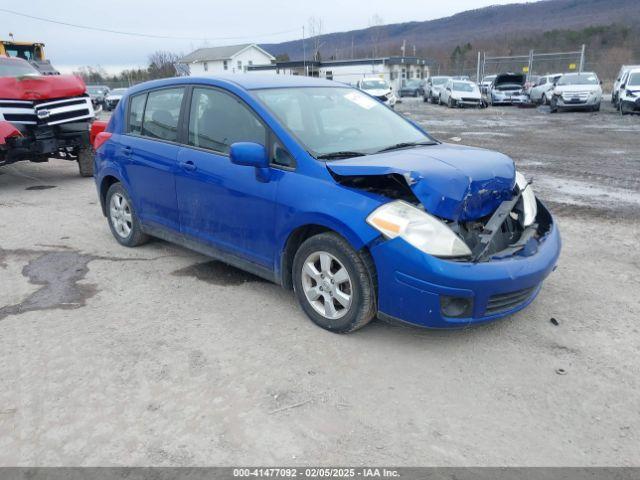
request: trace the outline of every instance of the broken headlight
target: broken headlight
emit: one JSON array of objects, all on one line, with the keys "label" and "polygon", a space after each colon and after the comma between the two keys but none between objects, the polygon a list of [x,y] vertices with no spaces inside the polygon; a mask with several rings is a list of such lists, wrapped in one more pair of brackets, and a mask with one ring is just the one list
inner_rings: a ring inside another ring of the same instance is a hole
[{"label": "broken headlight", "polygon": [[529,226],[534,223],[537,215],[537,203],[531,184],[527,182],[526,178],[520,172],[516,172],[516,183],[522,193],[523,211],[524,216],[523,223],[525,227]]},{"label": "broken headlight", "polygon": [[428,254],[440,257],[456,257],[472,255],[470,249],[448,226],[438,219],[406,202],[398,200],[383,205],[371,213],[367,218],[367,223],[378,230],[387,238],[392,239],[399,236],[416,248]]}]

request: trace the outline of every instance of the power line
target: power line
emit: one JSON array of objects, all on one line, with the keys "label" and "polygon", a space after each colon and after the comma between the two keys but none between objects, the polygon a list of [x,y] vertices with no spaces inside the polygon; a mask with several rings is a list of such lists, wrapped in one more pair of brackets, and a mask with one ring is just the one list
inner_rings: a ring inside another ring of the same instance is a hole
[{"label": "power line", "polygon": [[217,37],[213,38],[203,37],[186,37],[129,32],[71,23],[36,16],[14,11],[8,9],[0,8],[1,12],[54,24],[70,27],[107,33],[140,37],[162,39],[198,41],[214,40],[212,41],[227,40],[239,40],[251,38],[258,38],[274,36],[298,31],[298,28],[284,31],[255,35],[249,37],[245,36],[241,37]]}]

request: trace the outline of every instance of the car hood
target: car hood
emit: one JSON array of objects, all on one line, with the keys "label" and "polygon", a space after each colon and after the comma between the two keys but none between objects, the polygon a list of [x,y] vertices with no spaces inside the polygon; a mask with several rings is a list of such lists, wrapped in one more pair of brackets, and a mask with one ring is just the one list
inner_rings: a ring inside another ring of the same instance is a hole
[{"label": "car hood", "polygon": [[55,99],[71,97],[82,95],[86,92],[86,86],[82,79],[73,75],[47,75],[37,76],[12,77],[0,77],[0,98],[4,99],[19,100],[34,100]]},{"label": "car hood", "polygon": [[496,77],[493,82],[494,88],[504,84],[513,84],[517,85],[524,86],[526,80],[526,76],[521,74],[511,74],[507,73],[505,74],[501,74]]},{"label": "car hood", "polygon": [[417,198],[428,212],[439,217],[454,221],[475,220],[489,215],[505,200],[512,198],[515,182],[515,167],[511,158],[499,153],[477,148],[446,144],[398,150],[384,153],[327,162],[327,169],[340,176],[369,176],[397,174],[403,177]]},{"label": "car hood", "polygon": [[481,94],[479,91],[475,90],[470,92],[464,91],[453,91],[452,94],[455,98],[475,98],[479,99],[481,98]]},{"label": "car hood", "polygon": [[571,92],[585,92],[600,91],[600,85],[583,85],[577,84],[575,85],[557,85],[554,90],[558,93]]},{"label": "car hood", "polygon": [[363,91],[370,95],[376,97],[386,95],[392,92],[388,89],[369,89]]}]

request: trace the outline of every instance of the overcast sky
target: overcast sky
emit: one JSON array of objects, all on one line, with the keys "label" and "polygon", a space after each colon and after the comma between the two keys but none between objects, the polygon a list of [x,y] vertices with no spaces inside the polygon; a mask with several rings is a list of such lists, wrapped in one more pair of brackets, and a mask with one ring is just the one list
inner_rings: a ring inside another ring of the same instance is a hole
[{"label": "overcast sky", "polygon": [[144,66],[149,53],[159,49],[187,53],[201,46],[225,45],[243,43],[273,43],[300,38],[309,16],[322,17],[324,33],[366,28],[372,15],[378,14],[386,23],[429,20],[447,16],[470,9],[496,4],[519,3],[512,0],[378,0],[356,1],[334,0],[309,1],[275,0],[237,0],[233,1],[193,0],[111,0],[104,2],[81,0],[24,0],[20,2],[0,1],[0,7],[31,15],[68,23],[94,26],[99,28],[159,36],[181,37],[178,39],[148,38],[85,30],[18,16],[0,11],[0,38],[5,39],[11,31],[17,40],[41,41],[45,43],[47,56],[57,68],[65,72],[80,65],[102,66],[111,72],[134,66]]}]

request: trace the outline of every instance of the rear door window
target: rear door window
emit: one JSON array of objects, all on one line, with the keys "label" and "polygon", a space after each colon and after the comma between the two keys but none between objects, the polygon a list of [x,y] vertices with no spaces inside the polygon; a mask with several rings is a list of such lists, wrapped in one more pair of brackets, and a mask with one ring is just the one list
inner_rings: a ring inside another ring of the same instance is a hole
[{"label": "rear door window", "polygon": [[144,112],[142,128],[142,135],[158,139],[169,141],[176,142],[178,138],[178,124],[182,102],[184,94],[184,88],[172,88],[153,91],[149,92]]}]

